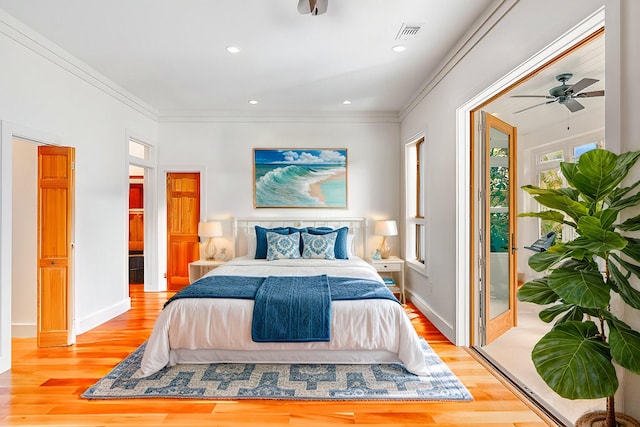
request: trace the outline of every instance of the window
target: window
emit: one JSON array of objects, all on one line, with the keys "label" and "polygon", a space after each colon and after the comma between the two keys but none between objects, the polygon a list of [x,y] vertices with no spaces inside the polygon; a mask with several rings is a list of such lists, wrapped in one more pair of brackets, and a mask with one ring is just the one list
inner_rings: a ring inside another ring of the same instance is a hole
[{"label": "window", "polygon": [[405,211],[407,216],[406,227],[406,258],[409,263],[420,264],[424,265],[427,257],[426,242],[426,236],[427,232],[426,228],[425,211],[424,186],[425,178],[424,161],[424,138],[419,139],[410,143],[405,146],[406,166],[406,192]]},{"label": "window", "polygon": [[[542,188],[555,189],[566,187],[567,183],[560,169],[560,162],[570,159],[573,163],[583,154],[588,151],[599,148],[604,148],[604,141],[600,140],[582,144],[576,144],[576,142],[562,144],[551,149],[548,148],[536,157],[536,170],[538,186]],[[556,231],[556,238],[560,241],[567,240],[567,233],[573,232],[571,228],[552,221],[540,220],[539,227],[539,235],[543,235],[551,231]],[[539,205],[539,209],[545,209],[545,208]]]},{"label": "window", "polygon": [[129,142],[129,155],[136,158],[148,160],[148,148],[146,145],[130,139]]}]

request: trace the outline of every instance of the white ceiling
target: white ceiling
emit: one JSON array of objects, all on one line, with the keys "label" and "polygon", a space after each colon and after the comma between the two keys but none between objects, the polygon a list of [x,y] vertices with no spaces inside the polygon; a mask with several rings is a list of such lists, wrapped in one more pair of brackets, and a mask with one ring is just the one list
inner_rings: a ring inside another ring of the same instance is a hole
[{"label": "white ceiling", "polygon": [[[287,112],[368,112],[398,113],[408,104],[477,19],[496,6],[496,0],[329,0],[327,14],[315,16],[298,14],[296,0],[0,0],[0,8],[156,109],[162,114],[196,112],[278,113]],[[423,24],[416,37],[404,42],[408,50],[396,54],[390,49],[400,41],[394,39],[403,23]],[[231,55],[224,50],[228,45],[237,45],[242,49],[239,54]],[[259,105],[248,105],[250,99],[259,100]],[[353,102],[347,106],[341,104],[345,98]]]}]

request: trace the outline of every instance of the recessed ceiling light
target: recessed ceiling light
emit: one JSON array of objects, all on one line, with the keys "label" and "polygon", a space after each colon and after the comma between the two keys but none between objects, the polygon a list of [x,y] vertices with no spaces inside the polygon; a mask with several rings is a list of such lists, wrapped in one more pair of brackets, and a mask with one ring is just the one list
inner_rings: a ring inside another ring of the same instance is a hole
[{"label": "recessed ceiling light", "polygon": [[346,100],[342,101],[342,104],[346,105],[350,105],[351,103],[351,101],[349,100]]},{"label": "recessed ceiling light", "polygon": [[224,49],[226,49],[226,51],[232,54],[235,54],[240,52],[240,48],[236,46],[228,46]]},{"label": "recessed ceiling light", "polygon": [[402,45],[395,45],[397,46],[393,46],[392,49],[395,52],[402,52],[406,51],[406,46]]},{"label": "recessed ceiling light", "polygon": [[248,103],[252,105],[254,105],[258,104],[258,101],[256,100],[249,100]]}]

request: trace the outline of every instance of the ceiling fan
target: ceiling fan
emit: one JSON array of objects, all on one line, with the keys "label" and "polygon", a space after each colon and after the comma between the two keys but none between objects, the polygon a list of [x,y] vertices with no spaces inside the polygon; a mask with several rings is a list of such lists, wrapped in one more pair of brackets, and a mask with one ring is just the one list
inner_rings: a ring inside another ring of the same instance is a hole
[{"label": "ceiling fan", "polygon": [[593,91],[589,92],[579,92],[600,80],[589,78],[584,78],[573,85],[566,82],[574,75],[571,73],[562,73],[555,77],[561,84],[549,90],[549,95],[516,95],[510,96],[516,98],[544,98],[549,100],[514,112],[513,115],[539,106],[557,102],[563,105],[572,112],[575,112],[586,108],[575,99],[582,98],[604,96],[604,90]]},{"label": "ceiling fan", "polygon": [[311,15],[317,15],[325,13],[327,9],[328,4],[328,0],[299,0],[297,9],[300,14],[307,14],[311,13]]}]

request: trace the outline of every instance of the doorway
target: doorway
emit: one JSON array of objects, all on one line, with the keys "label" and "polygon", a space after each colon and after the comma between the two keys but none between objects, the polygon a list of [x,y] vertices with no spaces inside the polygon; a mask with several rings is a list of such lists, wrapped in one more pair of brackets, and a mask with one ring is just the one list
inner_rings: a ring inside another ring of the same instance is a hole
[{"label": "doorway", "polygon": [[[469,111],[482,109],[518,127],[517,169],[513,170],[519,184],[546,185],[545,180],[555,176],[560,160],[573,161],[577,157],[573,148],[588,146],[600,146],[604,139],[604,26],[597,26],[589,31],[577,43],[573,41],[562,51],[524,73],[495,95],[474,105]],[[512,383],[533,399],[561,424],[570,425],[581,414],[602,404],[593,401],[579,402],[562,399],[549,389],[536,373],[530,355],[534,344],[551,327],[538,319],[539,306],[512,301],[517,311],[513,328],[498,336],[490,336],[488,327],[483,330],[484,298],[480,293],[486,286],[482,280],[491,280],[493,275],[483,276],[480,251],[474,251],[471,262],[474,266],[472,274],[472,311],[478,315],[472,316],[472,346]],[[569,85],[586,80],[590,82],[587,91],[602,92],[602,96],[580,98],[581,109],[572,104],[566,105],[551,96],[570,74]],[[538,219],[519,218],[514,220],[518,233],[513,239],[515,245],[506,245],[511,248],[529,246],[548,230]],[[511,277],[512,282],[533,280],[538,276],[527,264],[530,253],[522,249],[509,274],[519,273],[517,277]],[[534,201],[518,189],[516,198],[519,213],[539,210]],[[481,208],[473,208],[472,230],[479,231],[485,220],[480,217]],[[471,159],[475,172],[474,179],[480,176],[481,160],[478,155]],[[472,247],[477,248],[479,244],[472,231],[470,238]],[[473,140],[481,133],[476,130]],[[476,116],[470,121],[477,123]],[[493,264],[487,259],[491,269]]]},{"label": "doorway", "polygon": [[[3,309],[12,314],[5,326],[9,332],[8,337],[29,338],[37,337],[38,347],[62,346],[71,344],[74,340],[72,324],[72,275],[73,241],[74,181],[73,176],[74,148],[50,145],[47,140],[11,135],[8,164],[2,164],[10,173],[10,187],[11,203],[2,206],[11,210],[10,238],[8,242],[11,256],[10,267],[10,297]],[[3,137],[3,151],[7,153],[5,143]]]},{"label": "doorway", "polygon": [[167,217],[167,290],[172,291],[177,291],[190,284],[188,264],[200,258],[200,246],[198,234],[198,224],[200,220],[200,172],[169,172],[166,179]]}]

